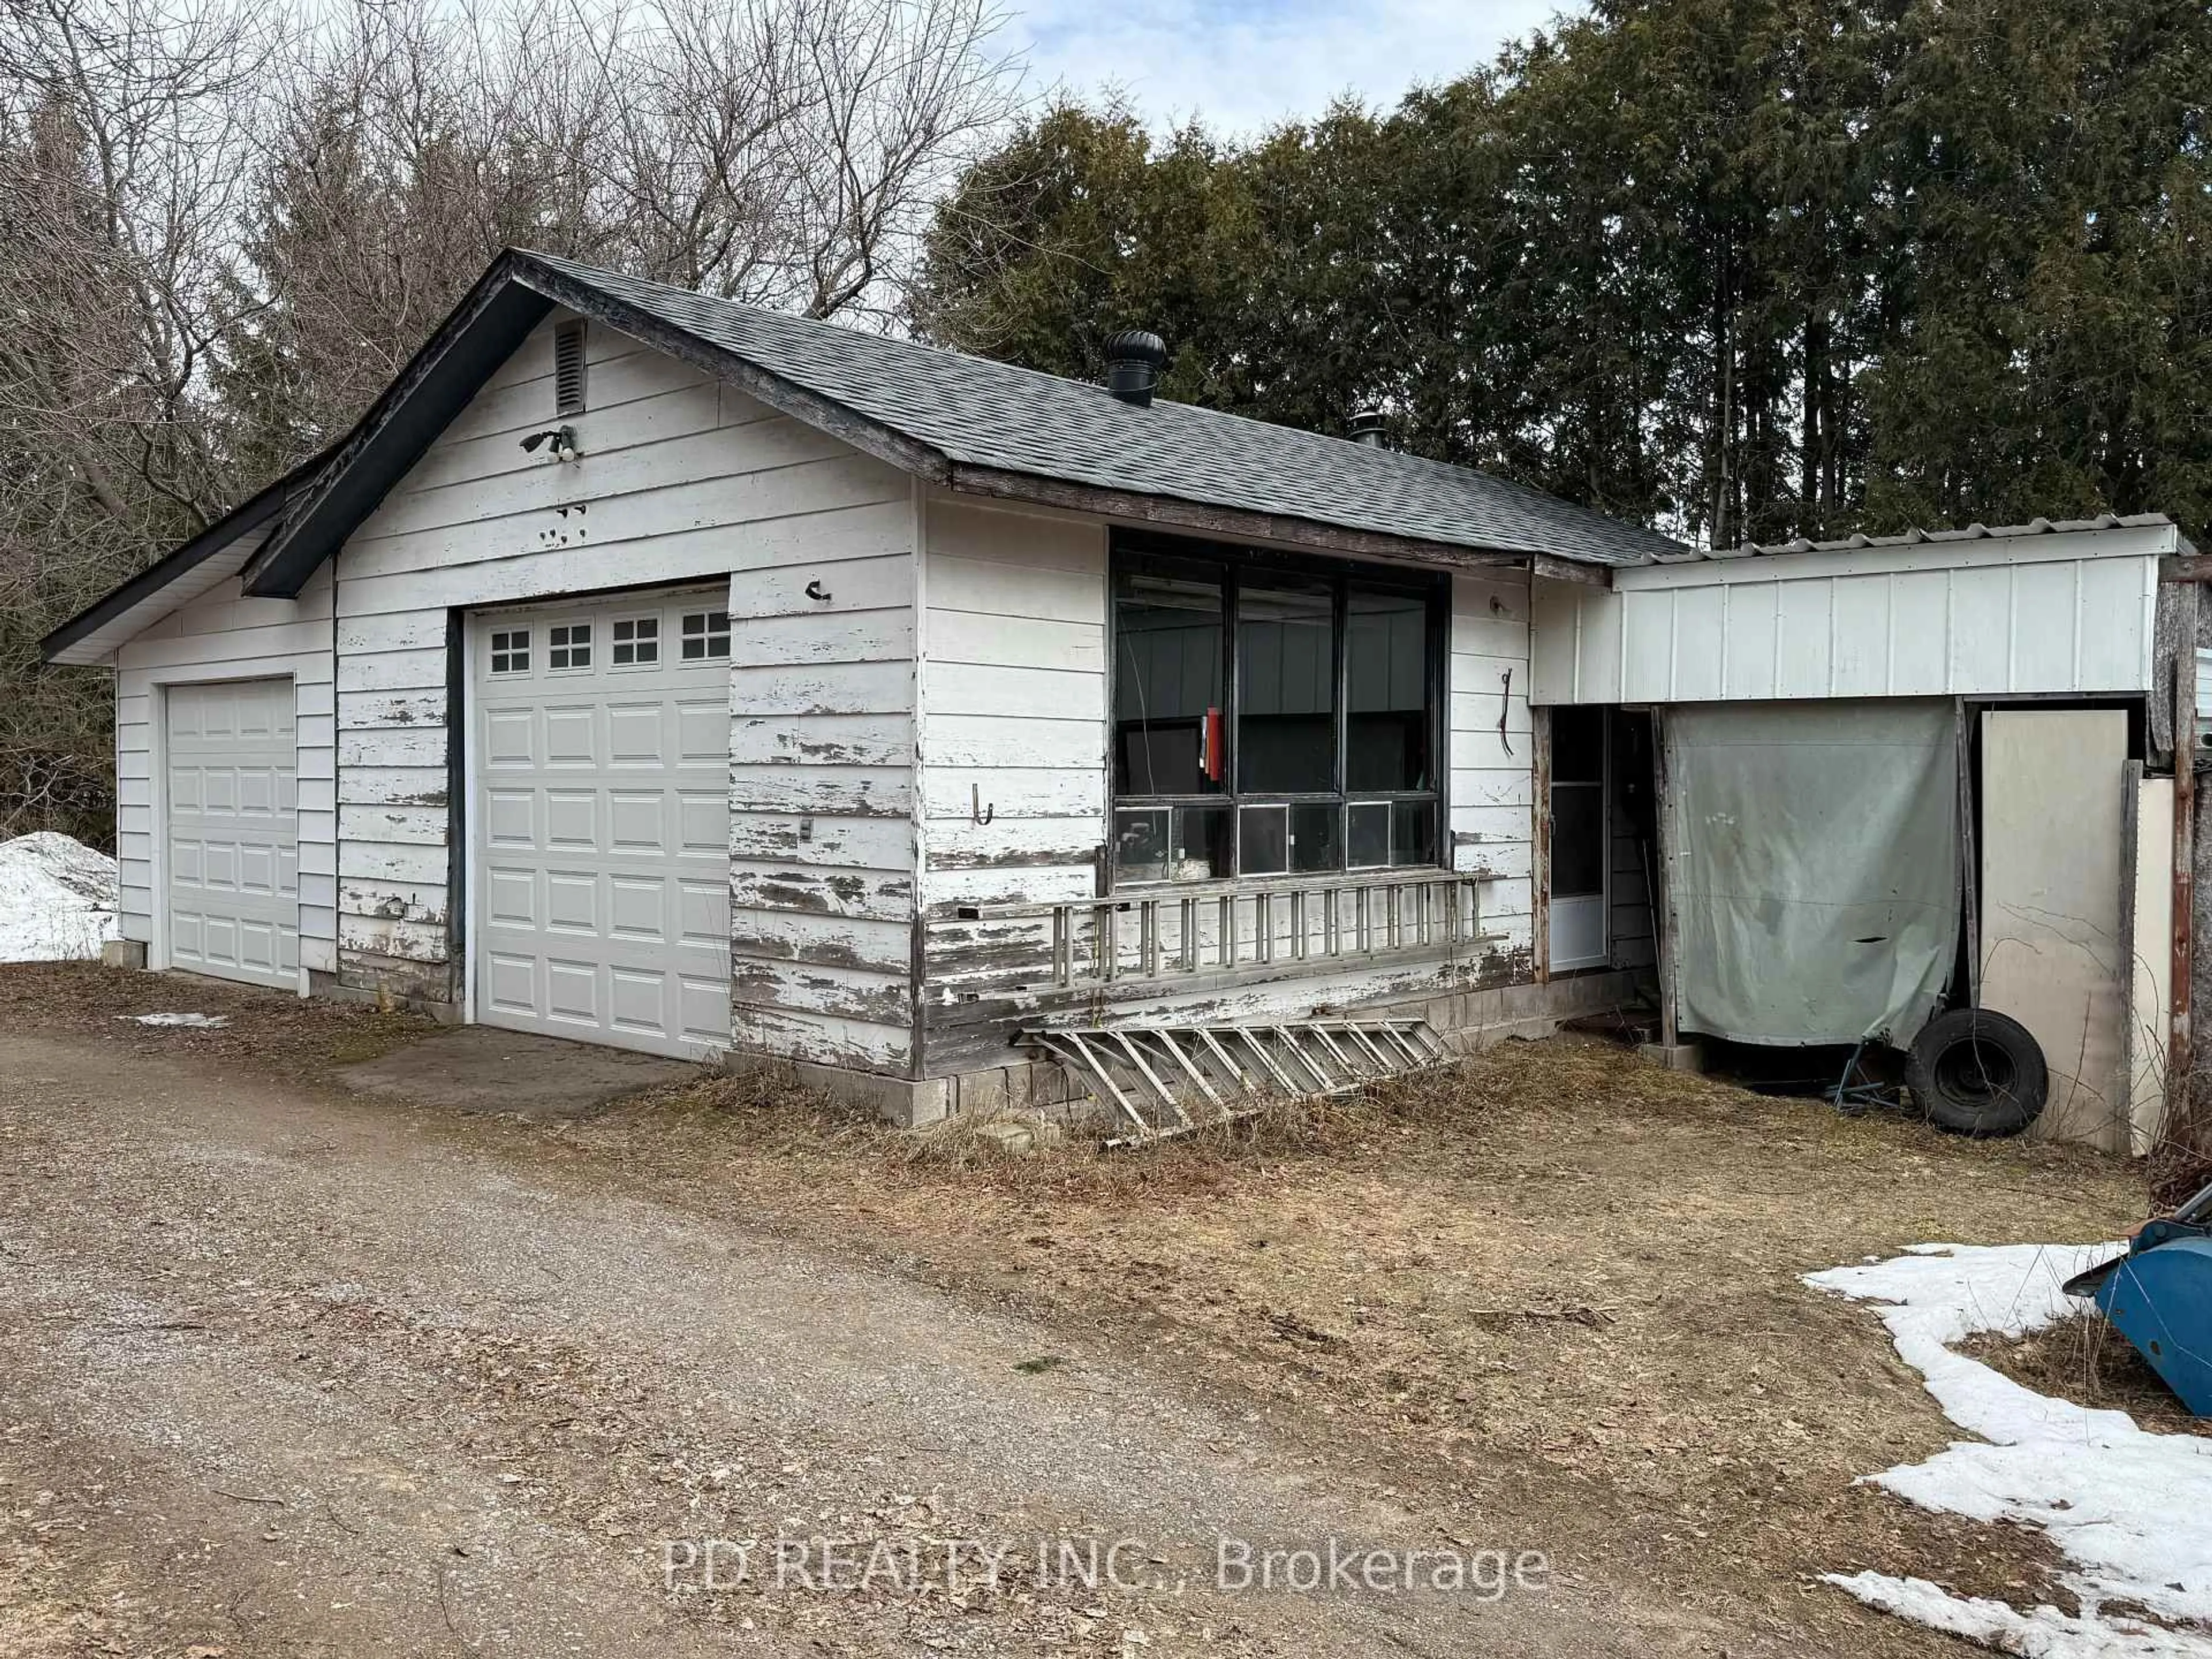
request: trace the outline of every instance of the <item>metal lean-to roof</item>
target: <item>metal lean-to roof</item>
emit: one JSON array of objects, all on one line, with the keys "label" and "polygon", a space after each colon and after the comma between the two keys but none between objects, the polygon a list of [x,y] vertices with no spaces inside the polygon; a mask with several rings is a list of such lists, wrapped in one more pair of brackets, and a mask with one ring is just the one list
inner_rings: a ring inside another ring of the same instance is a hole
[{"label": "metal lean-to roof", "polygon": [[[1863,534],[1822,541],[1801,538],[1778,544],[1746,543],[1727,550],[1701,550],[1677,544],[1655,556],[1655,562],[1677,562],[1815,553],[1842,552],[2123,529],[2170,528],[2175,522],[2164,514],[2143,513],[2126,515],[2106,514],[2090,519],[2052,520],[2040,516],[2025,523],[1993,526],[1975,523],[1950,530],[1911,529],[1900,533],[1872,537]],[[2185,537],[2179,539],[2180,551],[2193,556],[2195,550]]]}]

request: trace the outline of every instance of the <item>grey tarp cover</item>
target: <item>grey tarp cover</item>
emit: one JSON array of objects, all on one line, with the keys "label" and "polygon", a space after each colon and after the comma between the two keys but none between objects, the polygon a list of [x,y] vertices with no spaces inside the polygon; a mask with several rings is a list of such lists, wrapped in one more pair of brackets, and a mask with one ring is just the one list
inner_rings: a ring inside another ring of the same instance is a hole
[{"label": "grey tarp cover", "polygon": [[1956,726],[1949,702],[1899,700],[1680,706],[1666,710],[1668,872],[1678,930],[1677,1020],[1684,1031],[1767,1045],[1847,1042],[1881,1034],[1907,1044],[1935,1012],[1953,964],[1959,919]]}]

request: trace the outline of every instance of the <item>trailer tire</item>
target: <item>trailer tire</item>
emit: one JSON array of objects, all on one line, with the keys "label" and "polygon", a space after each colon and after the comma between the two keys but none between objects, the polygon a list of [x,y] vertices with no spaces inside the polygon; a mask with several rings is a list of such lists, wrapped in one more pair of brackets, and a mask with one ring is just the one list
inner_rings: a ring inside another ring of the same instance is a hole
[{"label": "trailer tire", "polygon": [[1906,1081],[1915,1102],[1928,1120],[1944,1130],[1979,1139],[2021,1133],[2041,1114],[2048,1097],[2049,1078],[2045,1058],[2033,1036],[2016,1020],[1987,1009],[1961,1008],[1939,1014],[1914,1040],[1908,1058]]}]

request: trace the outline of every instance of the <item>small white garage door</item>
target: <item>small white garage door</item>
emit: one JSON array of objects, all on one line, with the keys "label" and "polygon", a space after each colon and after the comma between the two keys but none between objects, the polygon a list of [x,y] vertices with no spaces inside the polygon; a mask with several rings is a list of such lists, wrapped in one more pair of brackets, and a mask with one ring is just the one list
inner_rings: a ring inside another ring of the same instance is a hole
[{"label": "small white garage door", "polygon": [[726,1048],[731,1038],[728,769],[730,628],[720,594],[690,592],[480,614],[471,625],[476,755],[474,955],[477,1018],[485,1023],[690,1058]]},{"label": "small white garage door", "polygon": [[295,702],[293,681],[284,678],[173,686],[167,690],[165,902],[171,967],[295,989],[299,971]]}]

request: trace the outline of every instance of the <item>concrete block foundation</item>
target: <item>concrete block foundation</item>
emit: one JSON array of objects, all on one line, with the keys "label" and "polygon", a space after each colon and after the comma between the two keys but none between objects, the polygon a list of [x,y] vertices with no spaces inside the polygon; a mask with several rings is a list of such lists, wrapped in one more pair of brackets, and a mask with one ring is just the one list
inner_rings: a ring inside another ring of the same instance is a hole
[{"label": "concrete block foundation", "polygon": [[[1005,1064],[939,1077],[910,1080],[822,1064],[757,1059],[758,1065],[787,1065],[804,1082],[841,1101],[865,1106],[900,1127],[922,1127],[957,1114],[1022,1114],[1047,1118],[1073,1117],[1097,1109],[1089,1094],[1055,1062],[1032,1060],[1010,1048]],[[1425,1018],[1455,1053],[1471,1054],[1510,1038],[1549,1036],[1565,1020],[1621,1006],[1637,998],[1638,975],[1629,970],[1604,970],[1533,982],[1331,1009],[1329,1015],[1360,1018]],[[746,1056],[732,1054],[729,1064],[745,1064]]]}]

